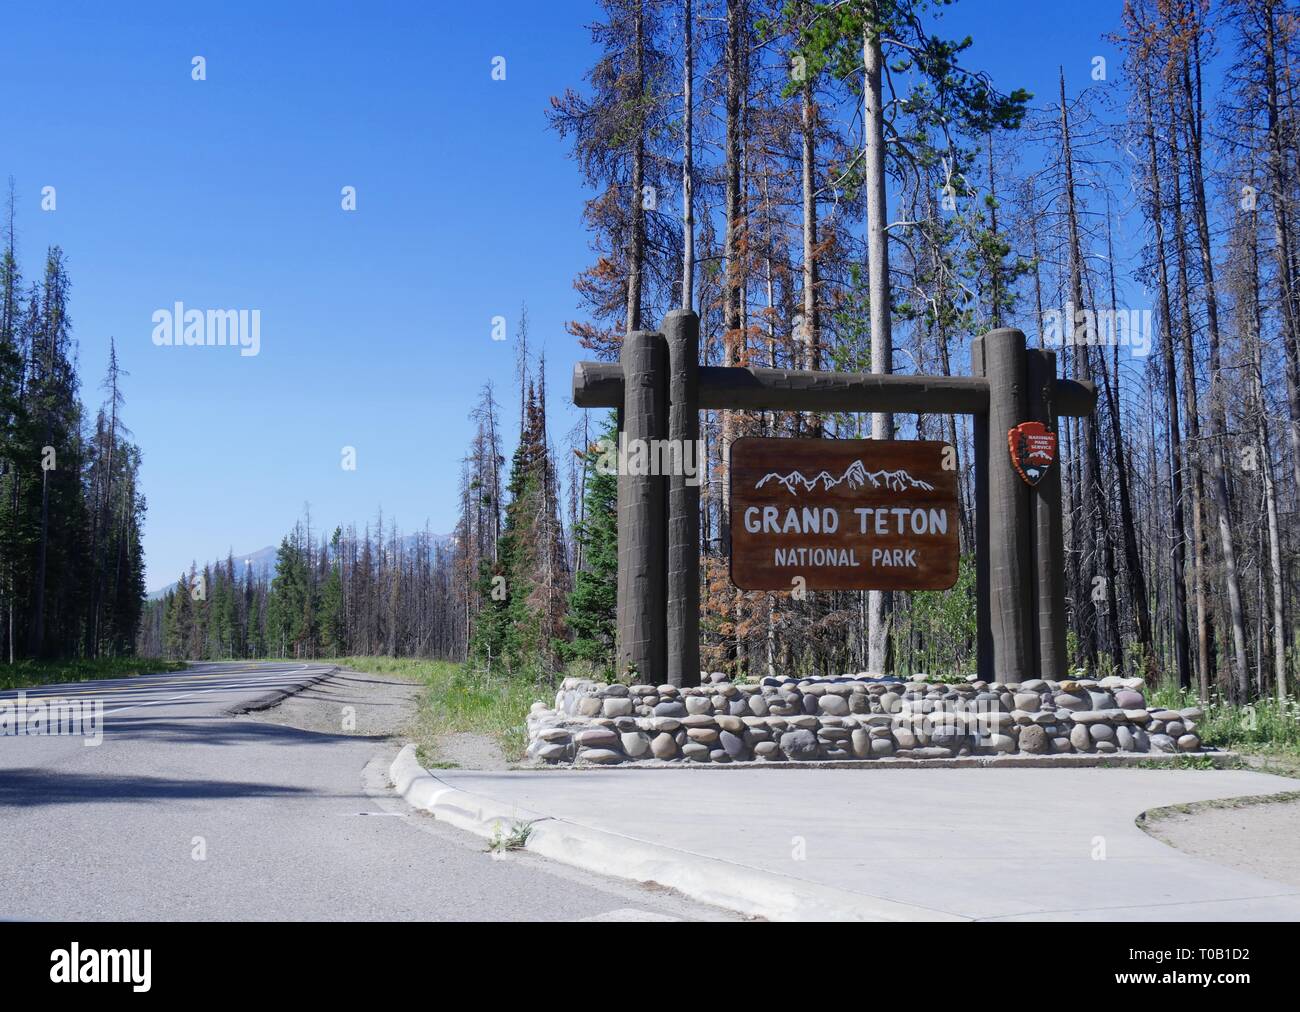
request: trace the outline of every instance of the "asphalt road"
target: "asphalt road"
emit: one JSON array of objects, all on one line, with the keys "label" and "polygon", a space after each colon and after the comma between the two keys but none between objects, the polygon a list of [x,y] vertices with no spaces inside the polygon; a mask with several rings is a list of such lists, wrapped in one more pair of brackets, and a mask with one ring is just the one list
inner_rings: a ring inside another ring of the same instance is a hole
[{"label": "asphalt road", "polygon": [[384,736],[344,730],[309,730],[234,712],[287,692],[328,694],[328,705],[367,704],[367,679],[308,665],[235,663],[199,665],[185,672],[26,690],[27,702],[103,700],[103,742],[89,747],[80,736],[0,736],[0,919],[634,920],[713,918],[720,913],[675,897],[569,869],[528,854],[491,857],[480,840],[442,825],[404,805],[388,789],[386,772],[399,743]]}]

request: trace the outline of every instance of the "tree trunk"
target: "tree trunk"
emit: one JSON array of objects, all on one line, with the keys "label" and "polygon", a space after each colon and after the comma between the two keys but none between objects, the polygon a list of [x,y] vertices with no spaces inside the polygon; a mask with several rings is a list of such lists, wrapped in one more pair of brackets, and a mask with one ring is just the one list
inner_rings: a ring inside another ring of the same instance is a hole
[{"label": "tree trunk", "polygon": [[806,354],[805,369],[820,370],[820,341],[817,294],[818,268],[816,251],[818,226],[816,198],[816,129],[817,115],[811,78],[805,77],[801,92],[801,176],[803,260],[802,271],[803,301],[803,332]]},{"label": "tree trunk", "polygon": [[627,302],[625,335],[641,329],[642,299],[642,267],[645,245],[644,171],[645,167],[645,115],[643,110],[644,90],[644,13],[643,0],[636,0],[632,59],[633,63],[632,86],[635,92],[630,98],[636,108],[632,157],[632,217],[627,256]]},{"label": "tree trunk", "polygon": [[1288,162],[1284,145],[1279,90],[1279,73],[1277,55],[1277,28],[1274,3],[1265,3],[1265,65],[1268,136],[1268,174],[1273,213],[1278,282],[1281,288],[1280,313],[1287,366],[1286,379],[1290,424],[1288,431],[1293,472],[1294,496],[1300,500],[1300,288],[1294,275],[1291,225],[1289,210],[1291,197],[1286,178]]},{"label": "tree trunk", "polygon": [[[728,0],[724,59],[727,73],[725,143],[725,214],[723,302],[723,366],[736,366],[740,360],[740,345],[742,340],[741,305],[741,286],[742,266],[739,260],[739,231],[741,227],[741,106],[744,35],[746,0]],[[730,447],[734,437],[736,421],[733,411],[725,410],[722,414],[720,485],[719,533],[723,553],[730,556],[729,480]]]},{"label": "tree trunk", "polygon": [[1186,459],[1191,479],[1190,489],[1192,513],[1194,598],[1197,627],[1197,666],[1199,688],[1202,700],[1208,698],[1213,674],[1214,636],[1206,591],[1206,572],[1207,568],[1204,515],[1204,477],[1201,459],[1201,435],[1192,321],[1190,309],[1191,296],[1188,269],[1181,180],[1181,155],[1172,93],[1170,99],[1169,150],[1171,166],[1170,178],[1173,189],[1174,240],[1177,264],[1180,303],[1181,339],[1184,373],[1183,381],[1184,413],[1187,430]]},{"label": "tree trunk", "polygon": [[[1285,622],[1285,571],[1283,567],[1280,524],[1263,378],[1263,347],[1259,290],[1259,259],[1256,214],[1253,210],[1250,214],[1249,235],[1250,339],[1257,464],[1262,473],[1266,516],[1269,566],[1271,573],[1271,643],[1276,698],[1281,703],[1285,702],[1287,692]],[[1262,658],[1259,666],[1262,674]]]},{"label": "tree trunk", "polygon": [[[1149,661],[1152,651],[1152,634],[1146,583],[1141,556],[1138,545],[1138,532],[1131,501],[1130,480],[1130,458],[1123,437],[1119,391],[1120,376],[1118,358],[1118,346],[1116,344],[1114,364],[1115,381],[1113,385],[1102,355],[1102,376],[1104,392],[1107,399],[1112,441],[1116,460],[1115,472],[1120,510],[1120,523],[1123,530],[1125,558],[1129,595],[1133,602],[1139,644]],[[1112,308],[1117,307],[1115,264],[1108,206],[1107,223],[1107,240]]]},{"label": "tree trunk", "polygon": [[[1080,420],[1082,463],[1079,535],[1086,555],[1100,572],[1094,572],[1094,578],[1100,577],[1109,615],[1104,625],[1107,635],[1107,647],[1115,669],[1122,667],[1123,659],[1116,624],[1114,587],[1115,577],[1112,554],[1105,550],[1104,533],[1108,525],[1105,504],[1102,498],[1096,418],[1095,413]],[[1062,70],[1059,80],[1067,220],[1069,239],[1069,280],[1072,306],[1076,314],[1083,310],[1083,260],[1076,202],[1070,125]],[[1092,623],[1079,623],[1078,628],[1086,635],[1079,645],[1090,664],[1094,662],[1098,651],[1097,627],[1101,624],[1095,615]],[[1074,348],[1074,375],[1077,380],[1089,380],[1091,372],[1090,347],[1086,342]],[[1074,588],[1076,608],[1081,612],[1089,607],[1096,584],[1095,580]],[[1068,322],[1072,340],[1076,329],[1072,318]]]},{"label": "tree trunk", "polygon": [[1220,341],[1216,287],[1202,162],[1199,36],[1193,47],[1196,63],[1197,80],[1194,87],[1189,63],[1184,59],[1183,76],[1191,193],[1199,246],[1206,311],[1210,374],[1210,412],[1211,486],[1215,501],[1233,641],[1233,670],[1237,702],[1244,703],[1249,696],[1248,663],[1246,653],[1245,625],[1235,547],[1231,526],[1231,505],[1223,444],[1227,437],[1226,411],[1222,386]]},{"label": "tree trunk", "polygon": [[1180,464],[1181,448],[1176,364],[1173,346],[1171,310],[1163,224],[1163,212],[1151,93],[1148,85],[1144,90],[1145,130],[1149,154],[1149,171],[1151,191],[1151,216],[1155,233],[1155,259],[1159,266],[1158,279],[1167,422],[1167,473],[1173,517],[1171,573],[1171,614],[1174,658],[1180,687],[1189,688],[1191,684],[1190,644],[1187,626],[1185,574],[1186,564],[1186,537],[1183,490]]},{"label": "tree trunk", "polygon": [[[991,329],[999,329],[1002,325],[1002,284],[1001,273],[1002,267],[1000,255],[991,255],[989,264],[991,313],[990,324]],[[996,239],[998,233],[997,204],[992,135],[991,131],[986,135],[987,147],[987,158],[989,177],[989,195],[990,233]]]},{"label": "tree trunk", "polygon": [[[802,335],[804,344],[805,360],[804,369],[815,370],[821,369],[820,330],[818,308],[818,291],[816,177],[816,113],[811,78],[804,78],[801,97],[801,170],[803,226],[802,230],[803,248],[802,281],[803,308]],[[821,414],[814,414],[809,435],[815,437],[822,436]]]},{"label": "tree trunk", "polygon": [[684,64],[683,73],[683,153],[682,176],[683,212],[683,248],[681,309],[691,310],[694,304],[695,240],[693,158],[693,0],[684,0],[683,31]]},{"label": "tree trunk", "polygon": [[[871,369],[873,373],[888,374],[892,372],[892,342],[886,194],[886,168],[882,80],[883,58],[880,36],[875,29],[874,5],[863,43],[865,80],[864,97],[865,171],[867,206],[868,275],[871,337]],[[868,593],[868,671],[884,674],[892,668],[890,619],[891,599],[887,592],[873,590]],[[893,413],[875,412],[872,416],[872,439],[893,439]]]}]

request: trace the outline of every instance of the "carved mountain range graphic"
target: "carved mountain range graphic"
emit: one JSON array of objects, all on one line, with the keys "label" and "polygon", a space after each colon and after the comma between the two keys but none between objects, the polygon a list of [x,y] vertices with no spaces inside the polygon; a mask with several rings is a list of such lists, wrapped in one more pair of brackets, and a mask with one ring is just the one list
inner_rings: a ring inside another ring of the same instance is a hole
[{"label": "carved mountain range graphic", "polygon": [[868,471],[861,460],[856,460],[837,478],[825,470],[810,479],[797,470],[785,475],[774,472],[768,473],[753,486],[758,489],[773,481],[781,485],[792,495],[799,495],[799,490],[812,491],[820,487],[825,491],[846,483],[850,489],[858,489],[868,485],[893,491],[902,492],[914,489],[933,491],[935,486],[912,476],[905,469]]}]

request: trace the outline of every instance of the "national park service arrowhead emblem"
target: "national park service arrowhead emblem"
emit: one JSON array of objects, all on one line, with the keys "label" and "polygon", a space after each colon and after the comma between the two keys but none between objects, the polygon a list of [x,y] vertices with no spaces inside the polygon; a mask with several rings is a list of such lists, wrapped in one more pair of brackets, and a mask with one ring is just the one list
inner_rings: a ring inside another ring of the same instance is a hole
[{"label": "national park service arrowhead emblem", "polygon": [[1012,462],[1016,470],[1029,486],[1036,486],[1056,459],[1057,443],[1057,434],[1049,431],[1042,422],[1024,422],[1009,431],[1008,442]]}]

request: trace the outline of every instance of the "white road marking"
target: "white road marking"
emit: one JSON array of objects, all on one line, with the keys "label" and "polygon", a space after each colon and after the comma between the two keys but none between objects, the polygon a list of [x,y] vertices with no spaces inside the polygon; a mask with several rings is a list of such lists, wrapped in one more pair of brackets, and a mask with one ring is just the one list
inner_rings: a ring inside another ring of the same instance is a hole
[{"label": "white road marking", "polygon": [[[184,694],[140,703],[107,712],[119,712],[139,706],[153,705],[200,694],[223,691],[233,691],[245,688],[257,688],[293,683],[287,676],[296,672],[286,672],[276,675],[267,675],[260,678],[225,682],[217,685],[208,685]],[[119,691],[109,690],[90,694],[100,696],[106,704],[135,698],[144,693],[138,692],[123,693]],[[27,706],[72,699],[73,693],[42,696],[28,696],[23,698]],[[93,703],[94,699],[80,700],[86,703]],[[157,685],[154,689],[166,687]]]},{"label": "white road marking", "polygon": [[[232,692],[244,688],[260,688],[266,686],[278,686],[295,682],[290,677],[311,669],[312,665],[302,665],[286,671],[268,672],[259,678],[231,680],[216,686],[207,686],[176,696],[167,696],[163,699],[140,702],[110,710],[104,710],[104,714],[121,713],[135,709],[188,699],[192,696],[203,696],[213,692]],[[76,692],[62,692],[44,696],[22,696],[28,706],[68,699],[74,696],[105,696],[104,702],[113,702],[113,697],[122,692],[122,688],[110,688],[103,691],[92,689],[80,689]],[[165,688],[160,683],[155,686],[130,686],[131,691],[120,696],[123,700],[130,699],[149,689]],[[4,696],[0,701],[16,700],[18,696]],[[165,686],[176,686],[184,682],[168,682]]]},{"label": "white road marking", "polygon": [[231,678],[244,674],[260,674],[262,678],[273,678],[292,674],[311,665],[299,665],[298,668],[272,668],[264,670],[257,666],[216,670],[200,668],[189,672],[161,672],[132,678],[61,683],[0,691],[0,701],[16,699],[21,692],[28,704],[83,695],[139,694],[174,685],[179,686],[214,679]]},{"label": "white road marking", "polygon": [[[220,691],[228,691],[232,688],[267,685],[283,681],[282,675],[254,682],[243,682],[236,686],[227,687],[221,686],[209,687],[184,694],[159,700],[140,703],[105,711],[104,716],[187,698],[197,695]],[[308,669],[309,665],[304,664],[298,669],[284,672],[283,675],[296,674]]]},{"label": "white road marking", "polygon": [[[148,695],[154,692],[171,687],[184,685],[184,682],[170,682],[151,687],[110,689],[75,693],[61,693],[37,696],[27,695],[22,698],[29,705],[67,700],[93,703],[98,698],[106,703],[113,701],[123,701]],[[267,676],[260,678],[203,685],[205,690],[221,691],[250,686],[255,687],[285,682],[285,675]],[[0,698],[0,702],[17,700],[17,696]]]},{"label": "white road marking", "polygon": [[632,908],[620,908],[610,911],[578,919],[579,922],[681,922],[683,918],[660,913]]},{"label": "white road marking", "polygon": [[348,812],[336,813],[341,817],[385,817],[406,818],[408,813],[400,812],[378,811],[361,811],[359,812]]}]

